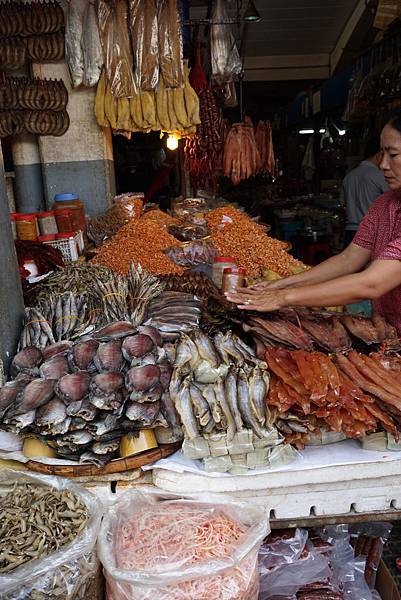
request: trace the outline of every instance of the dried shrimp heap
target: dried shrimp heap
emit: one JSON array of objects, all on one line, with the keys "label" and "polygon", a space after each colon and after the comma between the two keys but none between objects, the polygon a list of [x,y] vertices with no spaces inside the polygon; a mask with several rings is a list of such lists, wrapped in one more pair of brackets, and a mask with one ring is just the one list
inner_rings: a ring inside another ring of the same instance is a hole
[{"label": "dried shrimp heap", "polygon": [[140,219],[131,221],[121,228],[112,239],[105,243],[99,250],[93,262],[107,267],[123,275],[129,272],[131,262],[142,267],[152,273],[159,275],[183,273],[183,269],[168,258],[164,252],[167,248],[177,245],[177,240],[167,232],[166,227],[177,223],[175,219],[160,210],[153,210],[144,214]]},{"label": "dried shrimp heap", "polygon": [[186,501],[148,503],[139,503],[131,498],[129,503],[125,502],[122,509],[113,509],[110,517],[105,519],[100,538],[100,554],[105,570],[109,600],[126,600],[131,597],[137,600],[184,600],[257,600],[259,590],[257,560],[258,546],[265,534],[266,523],[261,512],[253,513],[245,523],[238,515],[242,513],[243,508],[233,511],[226,507]]},{"label": "dried shrimp heap", "polygon": [[[267,269],[275,272],[282,276],[288,276],[293,274],[293,269],[303,264],[285,251],[286,243],[267,236],[262,227],[245,214],[232,207],[223,207],[210,212],[206,218],[212,233],[212,243],[221,256],[234,256],[237,260],[238,266],[245,268],[249,276],[259,276]],[[229,218],[222,223],[223,217]]]}]

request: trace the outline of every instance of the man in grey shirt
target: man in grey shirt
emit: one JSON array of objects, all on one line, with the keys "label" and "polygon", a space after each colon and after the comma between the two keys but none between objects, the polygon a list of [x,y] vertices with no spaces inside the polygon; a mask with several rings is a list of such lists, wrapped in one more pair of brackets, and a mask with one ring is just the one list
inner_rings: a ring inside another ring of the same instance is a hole
[{"label": "man in grey shirt", "polygon": [[365,159],[344,178],[342,186],[342,195],[346,206],[347,220],[345,230],[345,236],[344,245],[347,246],[352,242],[360,223],[366,214],[372,203],[382,194],[388,190],[383,173],[379,167],[381,157],[379,137],[368,141],[364,152]]}]

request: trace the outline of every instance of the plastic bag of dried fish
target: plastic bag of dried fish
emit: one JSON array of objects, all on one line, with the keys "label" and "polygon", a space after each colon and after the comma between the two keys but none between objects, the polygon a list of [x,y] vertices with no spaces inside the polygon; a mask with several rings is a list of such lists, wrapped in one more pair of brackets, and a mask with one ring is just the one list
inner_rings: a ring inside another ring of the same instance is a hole
[{"label": "plastic bag of dried fish", "polygon": [[61,598],[65,600],[99,600],[103,598],[100,567],[95,547],[103,511],[102,503],[91,493],[65,479],[7,470],[0,473],[0,599],[5,600],[43,600],[51,598]]}]

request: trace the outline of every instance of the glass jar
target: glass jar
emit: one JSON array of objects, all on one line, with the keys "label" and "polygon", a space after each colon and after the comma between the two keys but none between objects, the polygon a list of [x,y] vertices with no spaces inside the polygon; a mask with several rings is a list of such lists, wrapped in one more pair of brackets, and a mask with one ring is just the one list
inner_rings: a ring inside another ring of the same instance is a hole
[{"label": "glass jar", "polygon": [[83,203],[76,194],[70,193],[66,193],[64,194],[56,194],[54,198],[54,202],[53,209],[55,210],[63,208],[70,209],[72,212],[73,225],[71,230],[75,231],[82,230],[85,240],[86,238],[86,232],[87,230],[85,214],[85,208]]},{"label": "glass jar", "polygon": [[246,270],[242,268],[226,268],[223,273],[222,286],[222,293],[229,293],[234,292],[240,287],[245,287]]},{"label": "glass jar", "polygon": [[25,256],[23,263],[23,267],[30,274],[26,277],[28,278],[33,277],[37,277],[39,273],[34,257],[28,256],[26,258]]},{"label": "glass jar", "polygon": [[35,241],[37,238],[37,220],[35,214],[17,214],[15,217],[16,223],[16,227],[19,240],[26,241]]},{"label": "glass jar", "polygon": [[37,215],[39,226],[41,236],[42,235],[50,235],[58,233],[58,229],[54,211],[49,211],[45,212],[39,213]]},{"label": "glass jar", "polygon": [[212,279],[214,284],[221,290],[224,269],[229,268],[235,268],[236,266],[235,258],[231,257],[227,257],[217,256],[214,260],[212,270]]},{"label": "glass jar", "polygon": [[72,210],[66,208],[58,209],[54,210],[56,222],[59,233],[68,233],[74,230],[73,214]]}]

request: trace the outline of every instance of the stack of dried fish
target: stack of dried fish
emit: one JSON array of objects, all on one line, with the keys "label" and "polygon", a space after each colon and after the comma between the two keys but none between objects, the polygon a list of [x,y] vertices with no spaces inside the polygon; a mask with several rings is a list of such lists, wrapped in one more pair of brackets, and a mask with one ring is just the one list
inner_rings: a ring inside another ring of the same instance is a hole
[{"label": "stack of dried fish", "polygon": [[202,299],[212,297],[221,297],[220,292],[209,277],[201,272],[190,273],[186,272],[181,275],[169,275],[160,277],[160,279],[165,285],[165,291],[171,291],[182,292],[196,296]]},{"label": "stack of dried fish", "polygon": [[26,347],[14,357],[11,368],[16,378],[0,389],[0,412],[1,426],[10,431],[35,434],[48,441],[62,455],[95,462],[102,457],[106,463],[114,456],[119,447],[120,439],[126,432],[159,426],[168,427],[168,414],[163,402],[163,393],[169,386],[172,369],[161,346],[162,340],[157,330],[148,326],[134,327],[130,322],[116,322],[80,339],[74,345],[70,342],[60,342],[41,350],[36,347]]},{"label": "stack of dried fish", "polygon": [[103,267],[96,267],[92,265],[81,265],[77,267],[67,267],[56,272],[39,288],[34,308],[26,308],[25,323],[20,341],[20,349],[31,346],[42,348],[57,341],[72,340],[99,326],[115,321],[130,321],[135,327],[144,321],[148,302],[160,294],[164,286],[155,276],[148,273],[140,267],[135,268],[132,264],[128,276],[121,276]]},{"label": "stack of dried fish", "polygon": [[87,326],[91,324],[93,318],[89,313],[87,309],[87,304],[84,295],[76,296],[69,292],[56,296],[49,296],[47,301],[42,304],[37,308],[25,308],[25,323],[21,334],[19,346],[20,349],[32,346],[43,348],[56,342],[63,340],[70,340],[79,337]]},{"label": "stack of dried fish", "polygon": [[281,442],[278,433],[271,423],[271,417],[265,403],[266,396],[269,386],[269,376],[264,362],[258,360],[252,350],[237,337],[229,333],[216,335],[213,340],[199,330],[189,336],[183,334],[177,347],[174,362],[175,367],[169,389],[170,397],[181,420],[185,436],[183,451],[188,458],[203,459],[205,468],[209,470],[241,472],[249,468],[255,468],[268,465],[271,450]]},{"label": "stack of dried fish", "polygon": [[158,297],[150,302],[147,313],[148,319],[147,324],[151,325],[159,330],[164,340],[171,340],[178,339],[181,332],[187,333],[198,326],[201,316],[201,302],[197,297],[189,293],[168,291],[170,292],[164,292]]},{"label": "stack of dried fish", "polygon": [[399,350],[400,346],[396,330],[379,315],[374,315],[371,319],[361,316],[306,309],[287,309],[273,313],[268,316],[253,315],[249,316],[243,326],[244,331],[252,333],[263,355],[264,347],[273,347],[280,346],[292,349],[301,349],[309,351],[316,347],[322,350],[330,352],[344,352],[349,350],[353,344],[364,349],[369,348],[373,345],[383,346],[388,350]]},{"label": "stack of dried fish", "polygon": [[401,383],[399,377],[399,370],[401,367],[401,358],[394,356],[390,358],[381,357],[376,354],[369,356],[362,355],[351,349],[347,356],[340,354],[336,354],[335,359],[337,367],[341,374],[349,380],[350,384],[361,389],[365,395],[371,396],[382,410],[388,414],[401,430]]},{"label": "stack of dried fish", "polygon": [[[378,402],[373,395],[374,384],[363,384],[355,378],[350,376],[354,370],[348,360],[341,354],[336,356],[337,368],[331,358],[320,352],[292,351],[278,348],[266,350],[266,359],[270,370],[273,375],[267,400],[269,407],[276,407],[277,411],[275,424],[285,436],[287,442],[302,447],[309,439],[311,432],[319,436],[321,430],[340,432],[351,438],[358,438],[376,430],[380,426],[397,436],[397,429],[392,416],[393,408]],[[359,360],[363,361],[356,352],[352,352]],[[397,403],[401,408],[401,399]],[[385,402],[391,403],[389,397]]]}]

